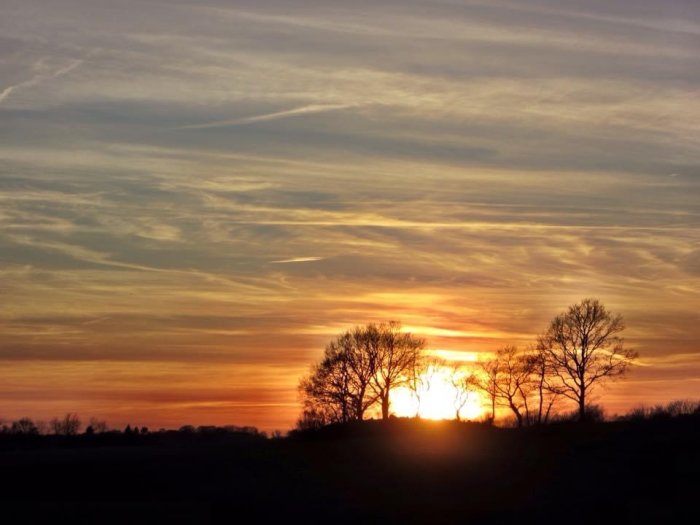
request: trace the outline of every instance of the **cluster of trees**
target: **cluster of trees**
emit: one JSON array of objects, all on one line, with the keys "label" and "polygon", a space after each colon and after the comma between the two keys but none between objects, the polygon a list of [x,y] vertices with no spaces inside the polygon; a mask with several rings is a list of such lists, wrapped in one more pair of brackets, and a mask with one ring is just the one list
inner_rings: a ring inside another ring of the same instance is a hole
[{"label": "cluster of trees", "polygon": [[[638,354],[626,347],[620,334],[626,328],[622,316],[612,313],[598,299],[584,299],[554,318],[546,329],[530,347],[521,350],[514,346],[500,348],[490,359],[481,361],[464,370],[453,368],[454,404],[457,420],[471,393],[488,401],[491,422],[495,419],[497,408],[503,407],[511,412],[518,426],[546,423],[555,412],[558,404],[564,400],[575,403],[579,420],[585,420],[590,409],[590,394],[593,389],[607,380],[623,377]],[[322,359],[301,382],[299,387],[303,405],[302,416],[298,423],[299,428],[313,428],[332,423],[363,419],[372,407],[380,406],[382,418],[390,417],[390,392],[401,385],[413,391],[418,405],[431,374],[440,364],[426,355],[424,339],[402,332],[399,322],[382,324],[371,324],[346,332],[327,345]]]},{"label": "cluster of trees", "polygon": [[425,347],[425,340],[402,331],[399,322],[389,322],[358,327],[341,335],[327,345],[322,361],[314,365],[310,375],[302,379],[300,386],[303,402],[303,413],[298,425],[301,429],[317,427],[334,422],[344,422],[364,419],[371,407],[379,406],[383,420],[390,416],[390,395],[395,388],[413,383],[420,373],[420,366]]},{"label": "cluster of trees", "polygon": [[563,398],[575,403],[580,421],[586,418],[591,390],[605,380],[623,376],[637,356],[637,352],[625,347],[620,333],[626,328],[622,316],[608,311],[600,301],[593,299],[585,299],[554,318],[547,329],[532,347],[520,352],[517,347],[509,346],[498,350],[493,359],[480,363],[480,374],[476,375],[475,385],[491,400],[491,416],[495,417],[495,406],[499,404],[510,409],[518,425],[544,423],[548,421],[557,402]]}]

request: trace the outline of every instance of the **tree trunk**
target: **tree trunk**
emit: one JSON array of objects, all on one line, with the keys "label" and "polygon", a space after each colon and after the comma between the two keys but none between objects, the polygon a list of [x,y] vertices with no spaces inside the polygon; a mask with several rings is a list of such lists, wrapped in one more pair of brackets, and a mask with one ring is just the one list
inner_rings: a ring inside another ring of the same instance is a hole
[{"label": "tree trunk", "polygon": [[579,421],[581,422],[585,421],[586,417],[585,393],[585,389],[581,389],[580,395],[579,398]]},{"label": "tree trunk", "polygon": [[556,398],[554,394],[549,400],[547,407],[547,409],[545,413],[543,422],[546,423],[549,421],[550,413],[553,406]]},{"label": "tree trunk", "polygon": [[389,419],[389,407],[390,409],[389,400],[389,395],[387,391],[387,394],[381,397],[381,399],[382,419],[386,420]]},{"label": "tree trunk", "polygon": [[523,418],[517,407],[511,404],[511,408],[513,412],[516,417],[517,422],[517,426],[518,428],[522,428],[523,424]]},{"label": "tree trunk", "polygon": [[346,422],[350,420],[348,412],[348,404],[347,402],[344,398],[341,404],[341,414],[342,422]]},{"label": "tree trunk", "polygon": [[364,415],[365,409],[364,405],[365,391],[365,387],[360,387],[360,391],[358,393],[356,407],[356,419],[360,421],[364,420]]},{"label": "tree trunk", "polygon": [[544,389],[543,380],[541,379],[538,386],[539,399],[538,402],[538,407],[537,424],[543,424],[544,395]]},{"label": "tree trunk", "polygon": [[[532,424],[531,419],[532,418],[527,400],[527,395],[526,397],[523,393],[524,404],[525,416],[525,422],[528,427]],[[522,390],[521,393],[522,395]]]}]

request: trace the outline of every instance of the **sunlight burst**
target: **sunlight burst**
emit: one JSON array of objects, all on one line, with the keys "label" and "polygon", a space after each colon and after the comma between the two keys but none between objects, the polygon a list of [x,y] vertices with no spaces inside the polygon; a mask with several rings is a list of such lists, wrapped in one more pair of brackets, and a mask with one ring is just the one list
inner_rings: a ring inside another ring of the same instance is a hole
[{"label": "sunlight burst", "polygon": [[478,393],[474,391],[466,391],[456,385],[465,378],[463,372],[454,372],[451,368],[439,366],[440,367],[432,367],[421,376],[418,387],[415,391],[406,387],[397,388],[392,395],[392,412],[399,417],[413,417],[417,416],[427,419],[458,419],[473,420],[479,418],[483,412],[481,399]]}]

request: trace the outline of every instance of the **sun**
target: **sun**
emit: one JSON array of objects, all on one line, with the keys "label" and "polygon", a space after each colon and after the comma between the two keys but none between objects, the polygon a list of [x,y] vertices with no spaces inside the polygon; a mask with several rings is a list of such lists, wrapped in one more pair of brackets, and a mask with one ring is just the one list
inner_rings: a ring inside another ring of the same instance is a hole
[{"label": "sun", "polygon": [[413,417],[418,416],[425,419],[454,419],[473,420],[479,418],[483,413],[481,398],[477,392],[471,391],[467,392],[454,386],[455,375],[452,369],[446,367],[438,366],[430,369],[421,376],[420,385],[416,392],[406,387],[397,388],[392,394],[391,402],[393,414],[402,417]]}]

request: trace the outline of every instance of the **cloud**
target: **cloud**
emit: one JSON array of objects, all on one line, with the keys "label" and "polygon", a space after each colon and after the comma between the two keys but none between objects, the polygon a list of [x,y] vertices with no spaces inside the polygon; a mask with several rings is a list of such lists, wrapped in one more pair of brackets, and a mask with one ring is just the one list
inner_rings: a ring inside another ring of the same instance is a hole
[{"label": "cloud", "polygon": [[323,260],[323,257],[297,257],[288,259],[272,261],[270,262],[273,264],[300,263],[305,262],[313,262]]},{"label": "cloud", "polygon": [[201,129],[237,126],[270,121],[303,115],[321,113],[340,110],[355,107],[355,105],[341,104],[312,104],[287,110],[255,116],[241,118],[222,120],[179,127],[178,129]]},{"label": "cloud", "polygon": [[[0,91],[0,104],[9,97],[13,92],[37,85],[50,80],[58,78],[67,74],[79,67],[84,63],[84,59],[78,59],[72,61],[67,65],[51,71],[38,73],[28,80],[9,86]],[[35,69],[43,69],[43,64],[40,62],[35,65]]]}]

